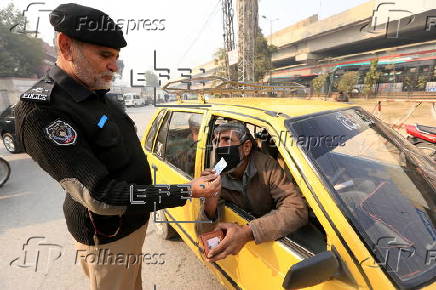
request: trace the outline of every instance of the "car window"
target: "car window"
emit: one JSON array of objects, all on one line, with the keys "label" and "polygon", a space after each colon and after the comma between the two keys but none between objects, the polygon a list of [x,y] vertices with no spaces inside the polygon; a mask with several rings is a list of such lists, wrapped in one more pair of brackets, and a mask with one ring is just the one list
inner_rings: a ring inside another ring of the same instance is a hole
[{"label": "car window", "polygon": [[153,142],[155,138],[158,127],[159,124],[166,111],[165,110],[161,110],[158,115],[153,122],[149,132],[146,139],[145,148],[146,149],[150,151],[152,151],[152,148]]},{"label": "car window", "polygon": [[161,126],[160,127],[156,142],[156,143],[153,148],[153,153],[159,157],[163,159],[164,157],[165,148],[168,130],[169,122],[171,114],[171,112],[168,112],[165,116]]},{"label": "car window", "polygon": [[170,163],[192,177],[194,176],[195,163],[198,135],[203,115],[198,113],[182,112],[174,112],[171,118],[167,140],[167,145],[165,148],[165,159]]},{"label": "car window", "polygon": [[[343,111],[331,112],[294,121],[290,119],[285,122],[300,147],[322,174],[328,185],[332,195],[368,245],[373,251],[378,262],[398,284],[414,288],[424,280],[435,278],[436,268],[426,257],[435,249],[436,231],[436,199],[435,195],[436,177],[434,164],[418,153],[416,149],[404,142],[402,138],[393,134],[380,122],[362,110],[355,108]],[[398,259],[387,259],[386,248],[391,248],[390,254]],[[402,251],[407,252],[409,256],[402,256]]]},{"label": "car window", "polygon": [[[326,234],[324,229],[309,207],[309,223],[296,231],[286,236],[282,240],[285,244],[291,247],[296,244],[300,247],[312,253],[319,253],[327,249],[326,240]],[[249,129],[254,139],[255,145],[254,150],[260,151],[265,154],[270,156],[275,159],[284,172],[292,181],[295,185],[295,180],[291,174],[289,168],[285,162],[283,157],[279,152],[276,142],[270,133],[267,128],[248,123],[245,122],[245,126]],[[212,129],[209,132],[208,143],[206,154],[207,158],[205,158],[205,168],[212,167],[215,165],[213,150],[213,132],[215,127],[233,120],[230,119],[218,117],[212,119],[210,125]],[[226,203],[230,208],[234,209],[243,217],[249,220],[253,219],[252,213],[245,209],[238,206],[230,201],[226,201]]]}]

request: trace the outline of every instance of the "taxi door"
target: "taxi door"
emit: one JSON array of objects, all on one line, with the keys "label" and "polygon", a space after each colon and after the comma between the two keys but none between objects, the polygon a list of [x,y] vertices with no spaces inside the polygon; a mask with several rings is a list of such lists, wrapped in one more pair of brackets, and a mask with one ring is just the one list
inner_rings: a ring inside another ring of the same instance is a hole
[{"label": "taxi door", "polygon": [[[290,238],[286,237],[277,241],[260,243],[256,245],[253,241],[247,243],[237,255],[229,255],[224,259],[211,264],[211,268],[220,279],[227,286],[242,289],[283,289],[282,285],[291,266],[296,265],[302,261],[310,258],[327,250],[327,247],[320,236],[309,231],[306,233],[302,233],[300,237],[311,239],[319,239],[319,243],[324,244],[324,249],[313,250],[301,243],[296,242]],[[213,127],[222,122],[226,123],[229,118],[238,120],[248,124],[247,127],[254,126],[260,128],[266,128],[271,135],[278,140],[280,134],[272,127],[270,123],[259,118],[254,119],[246,115],[214,112],[207,127],[207,144],[211,144]],[[250,213],[231,203],[226,203],[226,207],[221,222],[230,223],[236,223],[240,225],[248,224],[250,220],[254,218]],[[314,288],[321,289],[353,289],[352,285],[339,280],[333,279],[325,282],[320,281]],[[212,148],[206,145],[207,150],[204,155],[203,161],[204,167],[213,167]],[[279,154],[286,157],[284,161],[288,168],[293,167],[282,144],[277,144]],[[327,255],[324,255],[325,261],[334,260]],[[317,280],[314,273],[314,281]]]},{"label": "taxi door", "polygon": [[[194,176],[196,171],[195,164],[196,164],[197,148],[200,130],[204,117],[204,113],[200,110],[187,111],[179,110],[171,110],[161,111],[154,120],[147,136],[144,140],[144,147],[151,170],[152,177],[155,184],[185,184],[191,181]],[[192,205],[195,199],[188,199],[185,206],[167,209],[165,211],[167,218],[171,223],[170,225],[178,231],[183,236],[183,234],[191,238],[194,234],[194,221],[196,216],[193,214]],[[151,218],[154,219],[156,215],[152,214]]]}]

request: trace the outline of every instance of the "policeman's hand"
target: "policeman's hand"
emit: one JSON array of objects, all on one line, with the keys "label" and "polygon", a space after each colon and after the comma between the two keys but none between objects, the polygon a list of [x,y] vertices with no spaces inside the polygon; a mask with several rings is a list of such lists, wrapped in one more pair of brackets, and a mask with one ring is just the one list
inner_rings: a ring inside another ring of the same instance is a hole
[{"label": "policeman's hand", "polygon": [[210,174],[215,174],[215,170],[211,168],[206,168],[206,170],[205,168],[203,172],[202,170],[201,176],[206,176]]},{"label": "policeman's hand", "polygon": [[207,262],[214,262],[225,258],[229,255],[235,255],[239,253],[239,252],[246,243],[254,239],[253,234],[251,228],[247,225],[241,226],[237,224],[229,223],[220,223],[216,226],[215,231],[220,229],[226,232],[224,239],[220,242],[218,246],[209,251],[207,258]]},{"label": "policeman's hand", "polygon": [[221,179],[220,175],[216,174],[211,174],[203,176],[193,179],[190,184],[191,185],[192,197],[211,197],[221,190]]}]

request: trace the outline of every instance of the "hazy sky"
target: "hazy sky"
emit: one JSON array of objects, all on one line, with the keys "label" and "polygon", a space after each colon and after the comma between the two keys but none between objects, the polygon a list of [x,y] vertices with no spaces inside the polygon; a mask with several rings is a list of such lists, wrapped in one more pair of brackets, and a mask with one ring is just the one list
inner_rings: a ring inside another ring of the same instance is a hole
[{"label": "hazy sky", "polygon": [[[223,46],[223,37],[221,0],[187,0],[183,1],[169,0],[152,1],[148,0],[135,1],[125,0],[109,0],[105,1],[89,0],[86,1],[76,1],[76,3],[97,8],[107,13],[115,20],[123,19],[125,23],[132,18],[132,24],[140,19],[165,19],[158,28],[165,27],[164,31],[147,31],[143,29],[128,32],[125,36],[129,46],[121,50],[121,57],[124,61],[125,67],[124,79],[128,80],[128,73],[132,68],[136,71],[153,70],[153,50],[157,51],[157,66],[170,68],[172,77],[179,76],[178,68],[193,67],[207,62],[213,59],[213,54],[218,48]],[[341,12],[365,2],[365,0],[307,0],[303,1],[285,0],[259,0],[259,23],[264,35],[269,35],[271,23],[260,16],[264,15],[277,21],[273,21],[273,31],[279,30],[314,14],[319,14],[321,19]],[[60,4],[69,1],[61,1],[43,0],[44,5],[34,5],[26,13],[34,30],[36,19],[40,16],[39,30],[45,42],[52,43],[53,30],[48,20],[48,12],[38,11],[45,9],[53,9]],[[26,8],[32,1],[14,0],[15,6],[21,10]],[[11,1],[5,0],[0,0],[0,8],[4,7]],[[128,29],[125,24],[124,30]]]}]

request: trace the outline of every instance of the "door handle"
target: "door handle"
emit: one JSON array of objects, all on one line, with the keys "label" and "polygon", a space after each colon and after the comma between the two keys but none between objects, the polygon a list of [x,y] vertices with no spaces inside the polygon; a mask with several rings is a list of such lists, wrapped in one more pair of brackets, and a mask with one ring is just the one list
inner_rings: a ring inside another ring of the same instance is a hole
[{"label": "door handle", "polygon": [[156,183],[156,173],[158,170],[157,166],[153,164],[151,164],[151,168],[153,169],[153,181],[155,185]]}]

